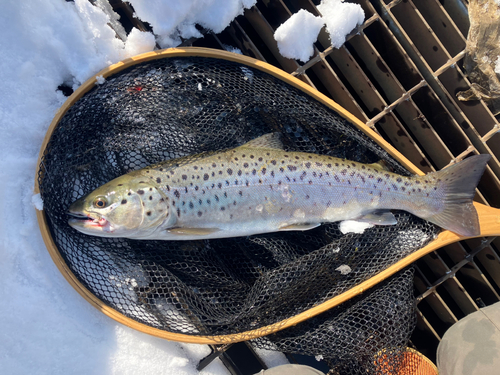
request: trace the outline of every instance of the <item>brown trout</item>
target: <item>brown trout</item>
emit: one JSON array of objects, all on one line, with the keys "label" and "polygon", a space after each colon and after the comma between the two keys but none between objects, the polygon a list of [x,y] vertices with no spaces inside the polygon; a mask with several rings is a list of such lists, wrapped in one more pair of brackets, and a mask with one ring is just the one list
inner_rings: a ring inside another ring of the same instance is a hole
[{"label": "brown trout", "polygon": [[392,173],[375,164],[369,165],[322,155],[284,151],[278,135],[274,133],[262,136],[236,148],[217,153],[185,157],[167,161],[128,173],[109,182],[76,201],[69,208],[71,226],[85,234],[107,237],[122,237],[135,239],[176,240],[209,239],[241,236],[280,231],[313,229],[323,223],[347,220],[358,220],[381,225],[396,224],[396,219],[389,210],[404,210],[458,234],[466,236],[478,236],[480,231],[477,213],[472,202],[477,184],[484,171],[490,155],[479,155],[470,157],[441,171],[421,176],[407,177]]}]

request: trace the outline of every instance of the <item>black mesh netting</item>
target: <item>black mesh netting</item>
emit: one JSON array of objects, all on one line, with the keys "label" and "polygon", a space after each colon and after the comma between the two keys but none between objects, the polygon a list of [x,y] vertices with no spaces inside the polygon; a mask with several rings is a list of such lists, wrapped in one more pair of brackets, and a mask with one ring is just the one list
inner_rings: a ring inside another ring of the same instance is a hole
[{"label": "black mesh netting", "polygon": [[[288,353],[304,354],[313,356],[326,362],[331,370],[331,374],[349,375],[353,374],[399,374],[398,370],[408,365],[405,361],[406,345],[416,323],[415,302],[413,295],[413,269],[411,268],[397,274],[361,296],[355,297],[343,304],[293,327],[253,340],[252,344],[256,347],[271,350],[277,350]],[[403,372],[409,374],[414,372]]]},{"label": "black mesh netting", "polygon": [[[103,84],[97,85],[73,105],[58,123],[45,150],[40,168],[39,181],[46,217],[54,240],[64,260],[81,283],[106,304],[132,319],[158,329],[191,335],[216,336],[245,332],[278,323],[348,290],[421,247],[439,231],[437,227],[404,212],[396,212],[398,225],[373,227],[362,234],[342,234],[337,223],[327,224],[307,232],[289,232],[230,239],[194,241],[146,241],[92,237],[79,233],[67,224],[67,208],[73,201],[119,175],[168,159],[201,152],[235,147],[266,133],[281,132],[286,149],[324,154],[371,164],[383,158],[396,173],[408,175],[407,171],[369,138],[333,111],[301,91],[264,72],[236,63],[211,58],[177,57],[145,62],[108,77]],[[406,328],[401,328],[401,335],[409,336]]]}]

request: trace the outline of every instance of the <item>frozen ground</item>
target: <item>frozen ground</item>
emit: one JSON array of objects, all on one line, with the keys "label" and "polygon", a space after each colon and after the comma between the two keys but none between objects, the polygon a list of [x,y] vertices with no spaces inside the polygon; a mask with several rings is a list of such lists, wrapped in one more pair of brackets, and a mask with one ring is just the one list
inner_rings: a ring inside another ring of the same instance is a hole
[{"label": "frozen ground", "polygon": [[[35,204],[40,207],[40,202],[32,197],[39,150],[47,129],[56,111],[66,99],[57,88],[63,83],[75,88],[103,68],[128,56],[154,49],[155,36],[135,30],[124,44],[106,24],[110,21],[101,10],[86,0],[67,2],[63,0],[3,0],[0,16],[0,46],[2,54],[0,61],[0,247],[0,299],[0,374],[196,374],[195,366],[201,358],[208,354],[208,346],[178,344],[151,337],[123,326],[99,312],[75,292],[62,276],[52,261],[43,243],[36,221]],[[252,5],[255,1],[225,1],[228,10],[219,19],[220,7],[209,1],[171,1],[149,0],[156,18],[140,9],[146,1],[132,0],[141,17],[159,29],[164,28],[157,41],[165,47],[183,34],[193,33],[192,23],[204,18],[206,27],[223,27],[246,6]],[[228,374],[227,370],[218,362],[214,362],[202,373],[207,374]],[[178,4],[173,18],[159,16],[169,6]],[[282,358],[271,355],[268,359],[275,365],[283,362]]]}]

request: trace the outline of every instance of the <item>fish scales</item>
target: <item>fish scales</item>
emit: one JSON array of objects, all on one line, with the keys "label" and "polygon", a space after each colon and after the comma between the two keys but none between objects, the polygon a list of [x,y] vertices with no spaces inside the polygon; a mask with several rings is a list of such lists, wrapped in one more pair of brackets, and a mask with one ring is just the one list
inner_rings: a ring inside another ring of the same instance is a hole
[{"label": "fish scales", "polygon": [[172,205],[176,207],[180,226],[188,223],[197,227],[210,226],[213,222],[230,224],[236,226],[250,222],[253,227],[258,225],[275,231],[292,224],[349,219],[363,214],[367,209],[395,208],[395,201],[398,208],[414,211],[422,206],[438,204],[439,198],[443,193],[435,177],[420,179],[404,177],[366,165],[332,157],[296,152],[265,151],[261,157],[253,150],[243,151],[230,151],[223,154],[206,158],[165,173],[152,169],[152,179],[160,178],[164,183],[159,185],[164,192],[173,194]]},{"label": "fish scales", "polygon": [[[270,134],[256,139],[240,147],[222,152],[183,158],[164,162],[130,173],[112,181],[71,205],[70,212],[93,219],[93,223],[82,229],[82,220],[69,223],[88,234],[118,236],[117,232],[124,233],[123,237],[151,239],[191,239],[233,237],[287,230],[307,230],[326,222],[356,219],[384,225],[395,224],[395,218],[388,210],[395,209],[404,210],[449,229],[469,235],[478,233],[477,215],[472,203],[475,187],[490,157],[483,155],[475,156],[443,171],[416,177],[406,177],[389,172],[378,165],[368,165],[329,156],[283,150],[276,134]],[[101,203],[99,199],[106,201],[102,210],[110,210],[108,217],[103,214],[97,219],[92,217]],[[120,228],[119,220],[126,221],[127,229]],[[94,206],[92,210],[80,208],[85,204]],[[116,198],[112,194],[128,197]]]}]

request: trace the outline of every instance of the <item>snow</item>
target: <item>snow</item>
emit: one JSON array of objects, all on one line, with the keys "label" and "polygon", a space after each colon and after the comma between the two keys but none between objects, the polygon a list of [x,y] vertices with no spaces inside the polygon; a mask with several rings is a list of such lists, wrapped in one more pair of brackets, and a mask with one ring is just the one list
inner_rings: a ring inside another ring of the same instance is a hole
[{"label": "snow", "polygon": [[287,58],[296,59],[306,62],[314,53],[313,43],[316,41],[319,33],[324,24],[323,18],[315,16],[306,10],[301,9],[275,30],[274,37],[278,44],[278,48],[281,55]]},{"label": "snow", "polygon": [[[110,64],[139,53],[152,50],[156,43],[154,35],[134,30],[127,37],[118,26],[117,16],[107,6],[107,1],[99,0],[93,5],[87,0],[66,1],[62,0],[3,0],[0,18],[0,44],[2,51],[0,62],[0,181],[0,274],[2,278],[0,289],[1,374],[177,374],[184,375],[197,374],[196,364],[210,352],[208,346],[170,342],[132,330],[107,317],[82,298],[65,279],[52,260],[43,242],[36,219],[36,210],[44,209],[41,197],[33,193],[39,151],[48,128],[56,112],[66,99],[58,87],[63,84],[76,88]],[[150,7],[147,13],[138,6],[142,20],[170,24],[172,29],[188,33],[190,23],[203,19],[203,25],[217,31],[223,29],[232,17],[256,1],[211,2],[207,1],[139,1],[132,3]],[[202,374],[230,374],[217,359],[205,369]],[[183,17],[173,12],[154,13],[159,7],[163,9],[184,10]],[[95,81],[101,84],[105,78],[99,77]]]},{"label": "snow", "polygon": [[317,9],[321,13],[321,17],[317,17],[303,9],[294,14],[286,21],[275,30],[274,38],[278,43],[278,47],[281,55],[288,58],[296,59],[306,62],[313,55],[314,51],[313,43],[315,42],[322,27],[326,24],[326,29],[330,37],[331,45],[335,48],[339,48],[344,44],[346,36],[358,25],[363,23],[365,15],[363,10],[359,4],[347,3],[342,0],[322,0]]},{"label": "snow", "polygon": [[350,266],[346,265],[342,265],[338,267],[335,270],[341,273],[341,275],[345,275],[349,274],[352,270]]},{"label": "snow", "polygon": [[236,16],[243,14],[244,8],[249,8],[256,4],[256,0],[192,0],[188,1],[168,0],[129,0],[128,2],[132,5],[138,18],[149,23],[157,36],[157,41],[162,48],[166,48],[178,46],[182,41],[182,39],[188,39],[194,37],[201,37],[201,33],[196,29],[195,25],[197,24],[216,33],[223,31]]},{"label": "snow", "polygon": [[345,220],[347,221],[342,221],[340,224],[340,230],[343,234],[352,233],[360,234],[364,232],[365,230],[374,226],[374,225],[366,222],[362,222],[353,220]]},{"label": "snow", "polygon": [[340,0],[324,0],[316,7],[322,15],[325,21],[328,33],[333,47],[340,48],[345,41],[345,36],[358,25],[362,24],[365,16],[364,12],[359,4],[347,3]]}]

